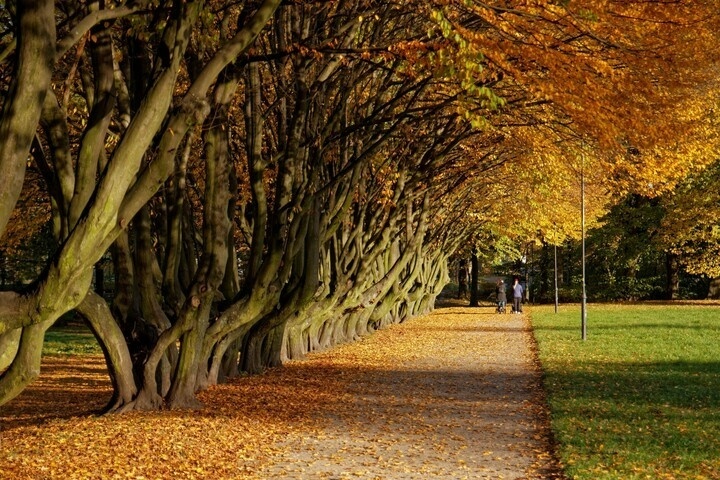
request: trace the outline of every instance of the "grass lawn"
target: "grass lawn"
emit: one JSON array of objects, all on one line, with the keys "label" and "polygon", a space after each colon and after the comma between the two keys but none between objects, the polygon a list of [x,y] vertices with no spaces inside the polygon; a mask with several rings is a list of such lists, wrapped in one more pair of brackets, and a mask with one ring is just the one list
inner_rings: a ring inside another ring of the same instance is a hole
[{"label": "grass lawn", "polygon": [[720,479],[720,306],[632,305],[589,305],[588,309],[588,334],[585,343],[580,338],[580,309],[578,305],[564,306],[555,315],[553,306],[532,307],[531,317],[539,347],[552,416],[552,427],[559,445],[559,455],[569,477],[579,479]]},{"label": "grass lawn", "polygon": [[43,355],[72,355],[95,354],[102,354],[102,351],[90,330],[82,324],[76,324],[61,327],[53,326],[45,333],[45,341],[43,345]]}]

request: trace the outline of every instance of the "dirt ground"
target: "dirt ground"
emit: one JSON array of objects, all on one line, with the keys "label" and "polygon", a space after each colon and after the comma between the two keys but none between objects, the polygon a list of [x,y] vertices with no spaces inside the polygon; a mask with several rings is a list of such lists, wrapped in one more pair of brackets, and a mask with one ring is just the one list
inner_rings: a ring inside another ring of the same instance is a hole
[{"label": "dirt ground", "polygon": [[278,479],[554,479],[563,478],[553,455],[546,408],[528,320],[524,315],[495,315],[490,307],[472,308],[453,306],[378,332],[358,342],[313,355],[257,377],[243,377],[200,394],[206,406],[202,412],[135,413],[102,417],[88,415],[88,409],[100,407],[109,393],[99,358],[94,365],[75,365],[73,361],[48,360],[43,378],[13,403],[0,408],[0,478],[229,478]]},{"label": "dirt ground", "polygon": [[[261,469],[264,478],[321,478],[340,479],[349,477],[396,480],[433,478],[452,479],[539,479],[562,478],[559,467],[553,456],[544,397],[528,321],[524,315],[495,315],[491,307],[473,308],[454,307],[438,309],[430,315],[376,334],[363,342],[368,349],[387,350],[387,356],[375,351],[376,362],[363,363],[365,368],[338,373],[348,377],[344,383],[346,402],[341,408],[317,412],[317,429],[310,434],[293,434],[284,439],[284,451]],[[351,355],[358,345],[341,348],[340,355]],[[386,364],[382,358],[394,358],[393,364]]]}]

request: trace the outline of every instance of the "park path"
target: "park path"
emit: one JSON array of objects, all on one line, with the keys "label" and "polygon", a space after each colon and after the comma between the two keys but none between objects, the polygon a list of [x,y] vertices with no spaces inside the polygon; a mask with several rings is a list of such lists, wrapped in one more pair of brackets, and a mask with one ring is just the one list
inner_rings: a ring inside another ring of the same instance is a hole
[{"label": "park path", "polygon": [[523,315],[494,313],[491,307],[472,308],[450,307],[376,333],[360,342],[313,356],[302,363],[305,370],[315,362],[322,363],[323,383],[333,389],[334,407],[315,410],[303,428],[290,430],[277,447],[277,454],[268,459],[257,472],[261,478],[309,479],[314,478],[340,479],[351,478],[394,480],[417,479],[537,479],[562,478],[552,454],[544,397],[528,319]]},{"label": "park path", "polygon": [[282,480],[349,479],[379,480],[462,479],[562,479],[552,455],[545,403],[529,321],[524,315],[494,314],[492,307],[469,308],[453,306],[389,327],[355,342],[312,355],[261,375],[239,377],[199,394],[206,408],[196,411],[131,412],[123,415],[96,416],[91,413],[103,406],[112,392],[101,356],[57,357],[44,359],[41,377],[13,402],[0,408],[0,479],[27,480],[112,479]]}]

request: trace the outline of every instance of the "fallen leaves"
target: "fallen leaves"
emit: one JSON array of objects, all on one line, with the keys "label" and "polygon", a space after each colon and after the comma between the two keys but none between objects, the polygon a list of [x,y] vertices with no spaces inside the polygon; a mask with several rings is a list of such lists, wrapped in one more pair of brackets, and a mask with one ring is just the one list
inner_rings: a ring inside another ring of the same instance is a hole
[{"label": "fallen leaves", "polygon": [[[243,377],[201,393],[204,411],[134,412],[106,417],[88,416],[88,406],[99,409],[111,394],[100,356],[66,360],[48,359],[40,382],[13,403],[0,410],[0,478],[108,478],[117,479],[288,478],[363,479],[446,478],[550,478],[533,472],[552,470],[552,459],[545,447],[546,437],[536,416],[539,378],[534,370],[529,333],[522,317],[493,315],[481,309],[452,308],[385,329],[357,343],[344,345],[258,376]],[[76,394],[80,402],[70,402]]]}]

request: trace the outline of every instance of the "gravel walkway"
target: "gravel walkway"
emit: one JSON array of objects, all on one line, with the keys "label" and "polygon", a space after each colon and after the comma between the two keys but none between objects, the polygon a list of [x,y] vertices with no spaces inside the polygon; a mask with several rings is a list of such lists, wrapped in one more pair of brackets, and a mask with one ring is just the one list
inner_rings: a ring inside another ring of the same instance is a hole
[{"label": "gravel walkway", "polygon": [[105,403],[112,392],[101,356],[45,358],[42,376],[19,397],[0,409],[0,480],[120,478],[223,480],[362,479],[373,480],[452,479],[562,479],[552,455],[545,403],[527,319],[522,315],[495,315],[491,308],[438,308],[434,313],[377,332],[357,342],[337,347],[257,376],[240,377],[201,393],[204,410],[143,412],[97,417],[90,414]]},{"label": "gravel walkway", "polygon": [[322,364],[323,383],[336,391],[327,392],[340,401],[330,409],[317,409],[303,428],[293,428],[274,450],[278,453],[256,472],[262,478],[309,479],[319,478],[338,479],[354,478],[394,480],[437,478],[442,479],[540,479],[563,478],[551,452],[547,416],[532,336],[526,315],[494,314],[491,307],[472,308],[452,307],[438,309],[432,314],[380,331],[358,343],[350,344],[298,363],[306,374],[315,361]]}]

